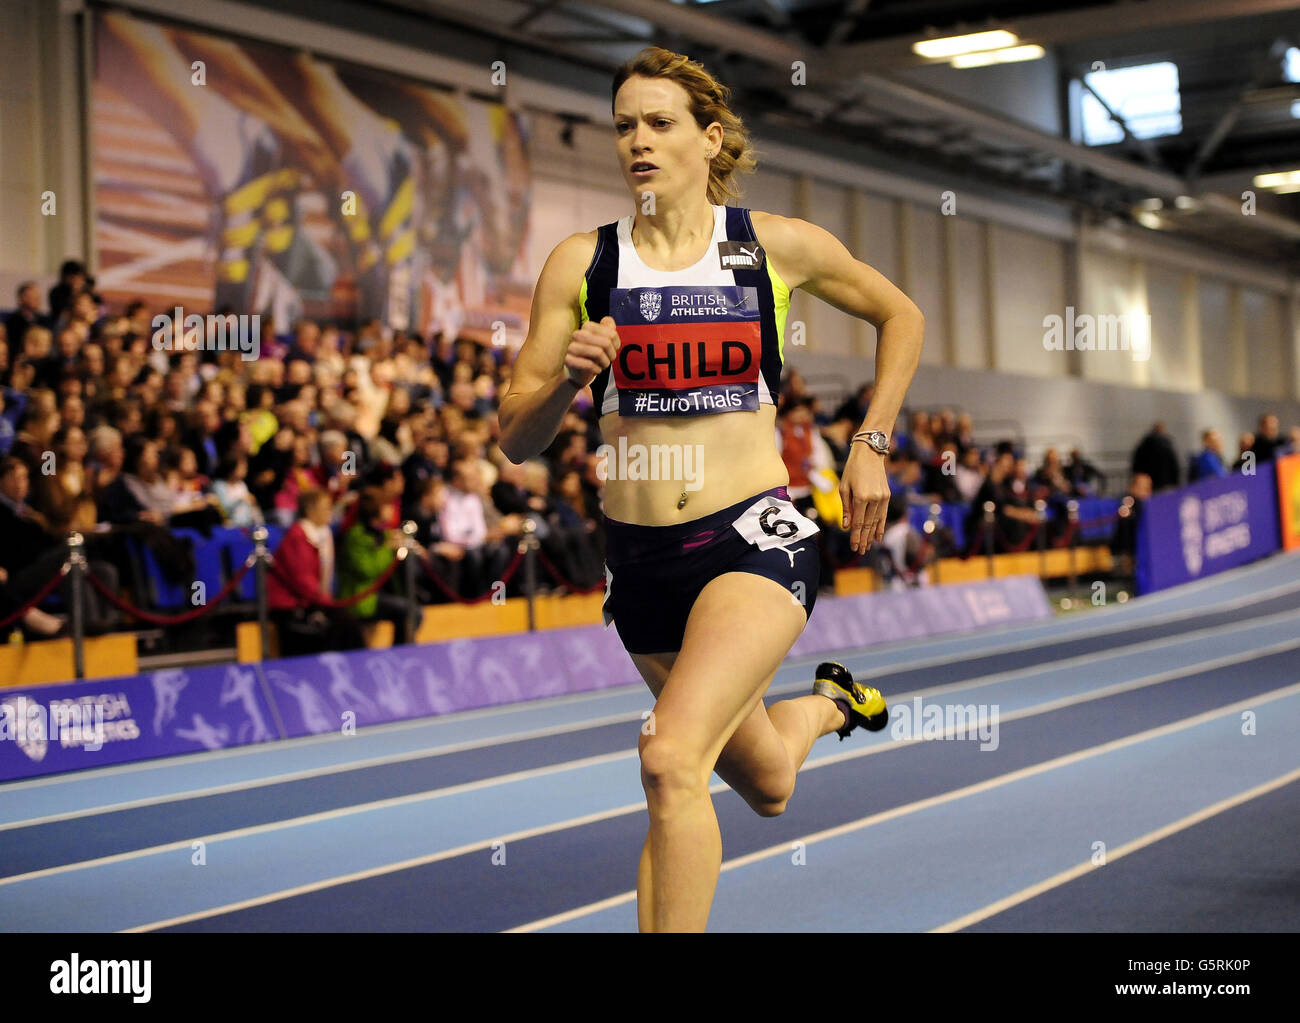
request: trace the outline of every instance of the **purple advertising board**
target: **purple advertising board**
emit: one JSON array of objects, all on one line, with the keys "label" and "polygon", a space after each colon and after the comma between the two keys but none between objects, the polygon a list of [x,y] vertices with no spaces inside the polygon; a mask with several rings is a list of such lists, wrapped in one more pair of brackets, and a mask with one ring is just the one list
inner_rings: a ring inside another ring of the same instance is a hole
[{"label": "purple advertising board", "polygon": [[281,737],[256,673],[251,664],[162,670],[138,676],[0,691],[0,779],[7,780],[267,741]]},{"label": "purple advertising board", "polygon": [[1271,462],[1260,463],[1253,475],[1235,474],[1227,477],[1207,479],[1172,492],[1155,495],[1143,503],[1137,528],[1136,587],[1141,595],[1202,578],[1260,559],[1280,548],[1280,535],[1275,467]]},{"label": "purple advertising board", "polygon": [[321,654],[266,662],[264,671],[289,736],[297,736],[494,706],[637,682],[641,679],[612,629],[608,633],[599,625],[515,635],[456,640],[445,643]]},{"label": "purple advertising board", "polygon": [[[0,692],[0,741],[0,761],[0,781],[368,726],[642,682],[615,629],[591,625],[530,633],[271,660],[261,664],[165,670],[131,677]],[[1047,617],[1052,613],[1039,579],[1029,576],[927,589],[909,589],[820,600],[791,654],[806,656]]]}]

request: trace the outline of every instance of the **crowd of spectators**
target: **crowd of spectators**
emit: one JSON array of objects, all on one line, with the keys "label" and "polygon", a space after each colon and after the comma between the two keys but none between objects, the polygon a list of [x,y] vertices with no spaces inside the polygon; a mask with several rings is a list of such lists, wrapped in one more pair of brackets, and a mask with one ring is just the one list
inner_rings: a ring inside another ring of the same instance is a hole
[{"label": "crowd of spectators", "polygon": [[[971,415],[946,409],[935,411],[912,410],[891,435],[891,452],[884,461],[892,498],[885,540],[867,561],[888,576],[916,576],[933,557],[967,554],[974,542],[984,543],[980,526],[986,501],[995,503],[995,551],[1012,550],[1022,543],[1037,519],[1036,502],[1042,500],[1059,512],[1070,499],[1100,495],[1107,487],[1107,477],[1076,448],[1063,460],[1057,448],[1047,448],[1039,465],[1033,466],[1011,439],[982,445],[976,441]],[[873,383],[865,383],[830,413],[825,412],[796,369],[786,374],[778,420],[778,445],[790,476],[790,499],[807,514],[816,514],[816,492],[842,473],[853,433],[860,429],[873,394]],[[958,545],[951,531],[941,528],[926,539],[909,526],[909,505],[966,505],[965,545]],[[852,557],[847,535],[823,515],[825,569],[832,570]],[[1056,514],[1048,536],[1058,536],[1066,517]]]},{"label": "crowd of spectators", "polygon": [[[179,583],[193,578],[192,554],[170,531],[183,526],[201,531],[266,523],[289,528],[294,542],[274,570],[270,604],[283,623],[306,636],[333,630],[355,641],[346,619],[325,601],[359,594],[386,570],[402,540],[401,522],[413,520],[419,557],[428,570],[416,573],[422,602],[480,598],[500,579],[530,518],[547,562],[568,586],[587,589],[603,582],[596,418],[589,402],[576,402],[548,451],[520,466],[508,462],[497,445],[496,401],[509,384],[507,350],[460,337],[424,339],[370,322],[349,333],[304,319],[287,336],[263,316],[259,358],[244,360],[239,351],[172,351],[154,343],[153,311],[137,300],[120,311],[106,309],[82,266],[69,261],[45,304],[34,283],[19,287],[17,308],[0,322],[0,458],[4,458],[3,511],[23,526],[25,542],[7,542],[0,551],[0,617],[26,602],[57,567],[67,532],[83,531],[96,573],[139,600],[146,599],[126,539],[152,549],[159,565]],[[387,617],[404,630],[401,574],[346,613],[355,621]],[[38,612],[22,622],[31,635],[55,634],[65,624]],[[516,574],[502,595],[521,593],[522,574]],[[542,590],[560,586],[548,572],[538,574]]]},{"label": "crowd of spectators", "polygon": [[[125,540],[148,547],[177,582],[194,577],[191,551],[170,530],[277,524],[289,530],[270,585],[270,608],[291,644],[330,635],[337,646],[361,643],[358,622],[386,617],[406,639],[402,573],[373,593],[403,542],[401,523],[414,521],[417,555],[427,570],[417,573],[417,598],[425,603],[482,597],[500,580],[530,519],[548,564],[570,588],[592,588],[604,579],[597,416],[588,391],[579,396],[546,453],[519,466],[498,448],[497,402],[511,378],[506,350],[462,337],[423,338],[370,322],[351,332],[303,319],[284,334],[264,316],[258,358],[245,360],[239,351],[172,351],[155,344],[153,311],[141,300],[110,311],[82,266],[69,260],[45,300],[32,282],[18,288],[17,306],[0,325],[0,617],[26,602],[57,567],[68,531],[82,531],[95,574],[141,599],[145,596]],[[945,529],[921,539],[907,526],[909,504],[965,504],[973,528],[988,500],[996,506],[998,548],[1014,549],[1034,526],[1038,499],[1054,505],[1106,491],[1107,478],[1078,450],[1047,449],[1035,467],[1013,441],[977,444],[970,415],[913,409],[894,431],[886,466],[892,497],[886,542],[879,546],[885,569],[919,571],[933,555],[959,553]],[[853,435],[867,414],[873,384],[865,383],[829,413],[793,368],[784,376],[775,439],[790,476],[790,499],[824,526],[826,570],[851,560],[848,538],[829,512]],[[1190,479],[1230,472],[1219,432],[1208,429],[1185,471],[1161,423],[1134,450],[1129,494],[1135,498]],[[1233,469],[1300,447],[1300,428],[1282,437],[1276,416],[1263,416],[1255,433],[1242,436]],[[21,624],[32,635],[56,635],[66,623],[34,608]],[[113,609],[91,602],[92,627],[112,628]],[[366,593],[348,610],[330,602]],[[516,575],[504,592],[518,595],[523,580]],[[543,588],[559,585],[547,571],[538,577]]]}]

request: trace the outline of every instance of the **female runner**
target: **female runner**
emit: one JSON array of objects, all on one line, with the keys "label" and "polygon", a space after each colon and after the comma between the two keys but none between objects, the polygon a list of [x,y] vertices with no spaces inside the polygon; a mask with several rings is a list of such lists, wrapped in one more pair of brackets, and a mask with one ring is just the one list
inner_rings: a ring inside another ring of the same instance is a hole
[{"label": "female runner", "polygon": [[882,538],[889,495],[883,460],[891,430],[919,360],[924,321],[917,307],[882,275],[853,257],[832,234],[805,221],[722,204],[737,195],[731,178],[756,164],[746,130],[727,104],[729,93],[697,61],[651,46],[619,68],[612,87],[616,150],[636,211],[616,222],[565,238],[549,255],[536,286],[529,331],[500,407],[501,449],[520,463],[548,447],[576,393],[588,384],[599,407],[601,435],[611,451],[604,502],[607,535],[605,612],[657,701],[638,743],[650,824],[638,871],[638,920],[641,931],[704,930],[721,866],[721,838],[708,787],[714,770],[762,816],[780,815],[791,796],[797,772],[819,736],[886,724],[884,700],[837,664],[820,665],[812,693],[765,706],[761,699],[814,607],[819,581],[818,527],[789,504],[774,428],[790,289],[799,288],[879,328],[874,395],[845,465],[840,490],[853,549],[860,553]]}]

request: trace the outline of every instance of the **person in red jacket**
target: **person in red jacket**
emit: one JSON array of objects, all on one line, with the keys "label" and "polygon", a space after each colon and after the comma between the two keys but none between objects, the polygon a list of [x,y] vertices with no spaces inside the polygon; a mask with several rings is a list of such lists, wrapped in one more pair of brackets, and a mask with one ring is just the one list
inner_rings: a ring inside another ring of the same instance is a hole
[{"label": "person in red jacket", "polygon": [[281,657],[341,649],[356,649],[364,646],[364,639],[357,621],[342,608],[328,606],[333,586],[334,545],[330,525],[332,501],[327,491],[311,489],[300,492],[298,503],[299,518],[289,529],[275,554],[272,568],[267,574],[267,593],[271,619],[277,627]]}]

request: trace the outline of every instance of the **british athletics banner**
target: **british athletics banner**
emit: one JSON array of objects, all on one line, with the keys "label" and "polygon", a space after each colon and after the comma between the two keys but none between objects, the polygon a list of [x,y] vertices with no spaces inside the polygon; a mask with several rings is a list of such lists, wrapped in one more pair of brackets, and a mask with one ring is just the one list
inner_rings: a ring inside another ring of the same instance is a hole
[{"label": "british athletics banner", "polygon": [[162,670],[138,676],[0,691],[0,781],[268,741],[283,737],[252,664]]},{"label": "british athletics banner", "polygon": [[[165,670],[139,676],[6,691],[0,697],[0,781],[312,735],[348,735],[363,727],[641,683],[640,676],[615,631],[594,625],[529,633],[277,659],[255,664]],[[1047,618],[1053,614],[1038,578],[1018,577],[962,585],[821,599],[792,654],[811,657],[841,649]]]},{"label": "british athletics banner", "polygon": [[1149,593],[1211,575],[1257,560],[1279,549],[1278,496],[1274,463],[1260,463],[1254,475],[1237,474],[1223,478],[1211,478],[1169,493],[1156,494],[1142,506],[1138,526],[1136,568],[1136,587],[1139,594]]}]

